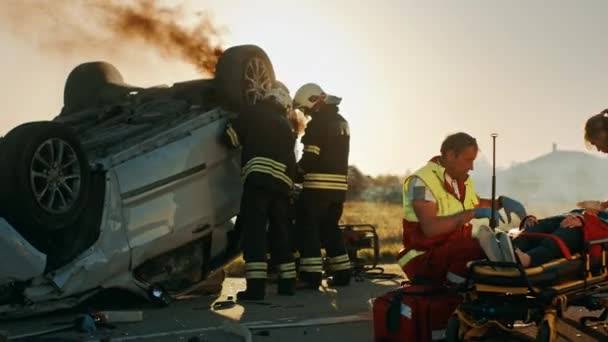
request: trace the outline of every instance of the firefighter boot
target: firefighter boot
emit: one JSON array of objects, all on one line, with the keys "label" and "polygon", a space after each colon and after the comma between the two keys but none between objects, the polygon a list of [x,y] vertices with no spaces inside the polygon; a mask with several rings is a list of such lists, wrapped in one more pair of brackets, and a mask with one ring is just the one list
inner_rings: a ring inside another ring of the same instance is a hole
[{"label": "firefighter boot", "polygon": [[278,294],[280,295],[291,296],[295,294],[296,286],[296,279],[294,278],[289,278],[285,279],[279,279],[278,284]]},{"label": "firefighter boot", "polygon": [[336,286],[340,287],[341,286],[348,286],[350,283],[351,274],[351,270],[349,269],[345,269],[347,270],[342,270],[333,272],[332,276],[328,277],[327,282],[328,286],[332,287]]},{"label": "firefighter boot", "polygon": [[237,293],[237,300],[263,300],[265,296],[266,279],[246,279],[247,286],[246,290]]}]

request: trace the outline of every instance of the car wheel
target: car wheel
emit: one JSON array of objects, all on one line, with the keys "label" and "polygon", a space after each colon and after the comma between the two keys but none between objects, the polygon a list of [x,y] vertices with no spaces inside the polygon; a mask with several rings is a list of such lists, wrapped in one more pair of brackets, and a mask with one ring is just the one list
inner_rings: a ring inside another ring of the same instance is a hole
[{"label": "car wheel", "polygon": [[228,109],[235,111],[241,111],[246,110],[257,103],[273,85],[276,79],[273,67],[267,55],[260,47],[253,45],[242,45],[232,47],[228,49],[220,56],[216,69],[216,89],[220,103]]},{"label": "car wheel", "polygon": [[91,62],[81,64],[74,68],[69,74],[64,87],[64,107],[61,115],[80,111],[96,104],[98,95],[109,84],[123,84],[124,80],[117,68],[111,64],[106,62]]},{"label": "car wheel", "polygon": [[39,240],[45,236],[44,232],[65,228],[74,223],[86,205],[90,184],[90,170],[87,159],[77,138],[70,128],[62,124],[54,122],[34,122],[21,125],[10,131],[3,140],[0,161],[2,176],[3,197],[0,206],[4,217],[27,238]]}]

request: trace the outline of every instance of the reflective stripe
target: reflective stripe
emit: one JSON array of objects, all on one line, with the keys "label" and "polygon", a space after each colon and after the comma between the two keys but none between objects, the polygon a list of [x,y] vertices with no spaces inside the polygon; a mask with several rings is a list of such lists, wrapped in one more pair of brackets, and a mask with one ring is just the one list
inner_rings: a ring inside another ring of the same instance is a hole
[{"label": "reflective stripe", "polygon": [[278,266],[278,270],[281,271],[288,271],[295,270],[295,263],[293,262],[288,262],[290,263],[279,264]]},{"label": "reflective stripe", "polygon": [[296,271],[294,270],[290,271],[281,272],[279,275],[279,278],[284,279],[292,279],[296,278]]},{"label": "reflective stripe", "polygon": [[247,271],[245,275],[246,278],[249,279],[266,279],[267,277],[267,272],[265,271]]},{"label": "reflective stripe", "polygon": [[331,263],[339,263],[347,261],[349,261],[349,257],[347,254],[343,254],[335,257],[329,257],[328,260]]},{"label": "reflective stripe", "polygon": [[322,258],[320,257],[309,257],[307,258],[301,258],[300,263],[303,264],[322,264]]},{"label": "reflective stripe", "polygon": [[249,175],[249,174],[253,172],[265,173],[286,183],[290,188],[293,187],[293,182],[288,176],[283,173],[272,168],[267,166],[257,165],[252,165],[245,171],[241,177],[244,182]]},{"label": "reflective stripe", "polygon": [[346,184],[335,183],[325,182],[306,182],[306,180],[303,184],[303,188],[316,189],[321,189],[340,190],[344,190],[344,191],[348,190],[348,185]]},{"label": "reflective stripe", "polygon": [[325,181],[342,182],[346,183],[347,181],[347,175],[335,174],[311,173],[309,173],[304,175],[304,179],[307,180]]},{"label": "reflective stripe", "polygon": [[300,272],[322,272],[323,268],[322,265],[300,265],[300,269],[299,267]]},{"label": "reflective stripe", "polygon": [[267,270],[268,266],[266,262],[246,262],[245,265],[246,272],[245,273],[246,278],[251,279],[266,279],[267,277]]},{"label": "reflective stripe", "polygon": [[287,168],[285,164],[281,163],[270,158],[264,157],[254,157],[247,162],[243,168],[246,169],[250,166],[257,163],[267,165],[271,167],[275,168],[283,172],[286,171]]},{"label": "reflective stripe", "polygon": [[228,135],[231,141],[232,146],[237,147],[241,146],[238,138],[238,135],[231,125],[229,124],[227,127],[226,132]]},{"label": "reflective stripe", "polygon": [[425,251],[420,251],[413,249],[409,251],[405,254],[405,255],[400,258],[399,258],[398,262],[399,266],[403,268],[406,264],[414,258],[425,253]]},{"label": "reflective stripe", "polygon": [[309,152],[318,155],[320,155],[321,150],[319,146],[313,145],[305,145],[303,151],[304,152]]},{"label": "reflective stripe", "polygon": [[343,254],[335,257],[329,257],[328,260],[329,264],[328,266],[328,270],[333,271],[337,271],[350,269],[352,265],[347,254]]},{"label": "reflective stripe", "polygon": [[345,192],[348,188],[347,179],[347,175],[335,174],[314,173],[304,174],[303,188],[316,189],[345,190]]},{"label": "reflective stripe", "polygon": [[351,268],[351,262],[349,261],[344,261],[344,262],[329,264],[328,266],[328,270],[333,271],[347,270]]},{"label": "reflective stripe", "polygon": [[245,265],[246,270],[267,270],[267,268],[268,266],[266,262],[246,262]]},{"label": "reflective stripe", "polygon": [[313,257],[309,258],[301,258],[300,261],[300,271],[309,272],[322,272],[323,269],[322,264],[322,258],[320,257]]}]

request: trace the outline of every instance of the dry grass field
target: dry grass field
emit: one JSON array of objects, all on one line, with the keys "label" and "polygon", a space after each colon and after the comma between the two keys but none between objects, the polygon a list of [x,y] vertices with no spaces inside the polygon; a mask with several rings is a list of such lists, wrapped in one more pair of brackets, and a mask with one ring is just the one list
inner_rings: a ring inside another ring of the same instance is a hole
[{"label": "dry grass field", "polygon": [[[341,221],[344,224],[353,224],[366,223],[374,225],[379,236],[380,254],[381,261],[389,263],[394,262],[397,254],[402,247],[402,206],[398,204],[385,203],[381,202],[346,202]],[[363,251],[362,256],[364,256],[367,251]]]}]

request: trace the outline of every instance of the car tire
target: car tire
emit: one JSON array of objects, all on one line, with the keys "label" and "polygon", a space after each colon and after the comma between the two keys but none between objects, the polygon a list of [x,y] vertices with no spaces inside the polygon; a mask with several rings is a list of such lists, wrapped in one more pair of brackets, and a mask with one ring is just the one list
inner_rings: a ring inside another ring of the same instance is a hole
[{"label": "car tire", "polygon": [[271,62],[264,50],[257,46],[253,45],[241,45],[229,48],[220,56],[216,69],[216,79],[215,77],[217,95],[221,105],[230,110],[239,112],[246,111],[264,96],[265,92],[269,90],[276,80],[274,70]]},{"label": "car tire", "polygon": [[108,62],[90,62],[81,64],[74,68],[67,77],[64,89],[64,107],[61,115],[80,111],[96,104],[101,91],[110,84],[124,84],[123,77],[116,67]]},{"label": "car tire", "polygon": [[10,131],[3,139],[0,160],[1,169],[2,195],[0,206],[0,215],[3,217],[39,249],[47,249],[48,232],[66,228],[75,222],[87,204],[90,188],[90,170],[86,155],[72,130],[64,124],[44,121],[23,124]]}]

